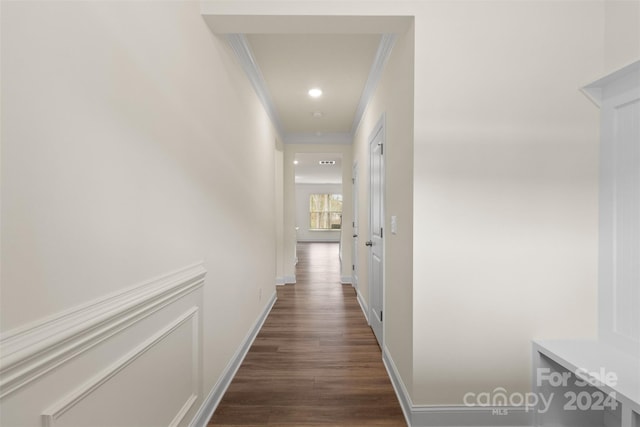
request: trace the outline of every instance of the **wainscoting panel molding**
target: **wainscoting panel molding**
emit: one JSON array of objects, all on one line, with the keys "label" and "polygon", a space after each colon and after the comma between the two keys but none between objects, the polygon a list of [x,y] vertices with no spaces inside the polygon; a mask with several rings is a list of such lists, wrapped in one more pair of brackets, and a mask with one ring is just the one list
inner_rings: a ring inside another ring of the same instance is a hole
[{"label": "wainscoting panel molding", "polygon": [[[139,365],[154,365],[143,359],[145,355],[153,350],[158,351],[159,344],[175,332],[186,328],[186,338],[192,342],[190,348],[181,348],[181,352],[188,350],[185,355],[187,360],[166,359],[171,366],[170,377],[178,377],[184,373],[185,367],[190,377],[190,386],[184,402],[169,425],[178,426],[184,417],[198,397],[200,392],[200,364],[197,357],[200,353],[198,336],[198,307],[193,307],[113,364],[101,372],[85,384],[42,413],[43,427],[58,427],[68,425],[64,417],[82,420],[91,421],[98,411],[104,414],[100,418],[100,424],[110,425],[109,419],[105,419],[105,415],[114,417],[123,416],[118,411],[123,407],[122,402],[140,396],[150,395],[147,389],[157,387],[156,382],[144,381],[136,383],[132,380],[128,380],[128,386],[125,390],[112,385],[110,393],[97,393],[104,387],[114,380],[117,375],[126,370],[133,371],[136,367],[135,361],[141,360],[136,368],[141,369]],[[145,376],[135,372],[126,372],[131,378],[140,378]],[[167,383],[167,388],[172,388],[172,378],[168,378],[163,382]],[[77,406],[83,414],[77,415],[72,412]],[[108,400],[103,398],[105,394],[110,395]],[[162,359],[162,354],[156,355]],[[93,396],[93,402],[89,401]]]},{"label": "wainscoting panel molding", "polygon": [[155,312],[196,288],[202,286],[206,272],[201,264],[197,264],[88,304],[9,333],[0,338],[0,399],[59,365],[77,356],[97,344]]},{"label": "wainscoting panel molding", "polygon": [[[86,425],[90,420],[77,418],[86,406],[101,400],[101,407],[116,409],[118,401],[125,406],[155,399],[164,399],[160,406],[171,413],[163,413],[162,424],[183,425],[191,417],[202,398],[202,367],[201,330],[202,290],[206,272],[201,262],[144,282],[5,333],[0,338],[0,401],[3,407],[3,421],[11,425],[36,425],[55,426]],[[153,383],[170,385],[179,381],[175,393],[153,392],[160,389],[149,388]],[[141,408],[129,411],[129,415],[154,418],[154,411]],[[151,394],[145,398],[129,393],[129,389],[135,390],[138,385]],[[113,384],[119,384],[121,392],[113,392]],[[127,375],[118,375],[126,370]]]},{"label": "wainscoting panel molding", "polygon": [[262,312],[246,336],[223,372],[218,381],[212,389],[191,423],[189,427],[206,427],[209,421],[245,357],[277,299],[277,294],[274,292],[265,306]]}]

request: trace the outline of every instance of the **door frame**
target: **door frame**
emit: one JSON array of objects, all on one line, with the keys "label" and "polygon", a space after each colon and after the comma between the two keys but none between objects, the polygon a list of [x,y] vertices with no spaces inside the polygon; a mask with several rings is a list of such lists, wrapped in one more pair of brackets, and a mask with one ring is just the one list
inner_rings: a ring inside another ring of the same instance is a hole
[{"label": "door frame", "polygon": [[[372,152],[371,147],[377,136],[381,135],[383,147],[383,153],[380,166],[381,170],[381,222],[383,230],[386,224],[385,208],[386,196],[385,192],[386,184],[386,174],[384,157],[384,153],[387,147],[386,132],[386,113],[382,113],[369,135],[367,146],[369,163],[368,174],[368,201],[367,206],[369,223],[367,240],[372,242],[372,211],[371,207],[372,201],[372,175],[371,171],[372,157]],[[387,233],[383,231],[381,239],[382,243],[382,274],[380,286],[381,288],[381,312],[382,312],[380,340],[380,347],[384,352],[385,326],[385,305],[386,301],[385,294],[386,250],[385,237]],[[368,250],[368,291],[369,295],[368,320],[369,326],[371,323],[373,314],[373,272],[372,249]]]}]

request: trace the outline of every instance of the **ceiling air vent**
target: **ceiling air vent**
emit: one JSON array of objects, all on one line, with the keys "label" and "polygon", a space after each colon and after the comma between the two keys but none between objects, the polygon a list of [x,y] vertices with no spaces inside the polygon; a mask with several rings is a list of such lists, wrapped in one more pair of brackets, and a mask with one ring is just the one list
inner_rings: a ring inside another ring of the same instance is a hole
[{"label": "ceiling air vent", "polygon": [[323,165],[335,165],[336,163],[336,161],[334,160],[322,160],[318,162],[320,163],[318,164]]}]

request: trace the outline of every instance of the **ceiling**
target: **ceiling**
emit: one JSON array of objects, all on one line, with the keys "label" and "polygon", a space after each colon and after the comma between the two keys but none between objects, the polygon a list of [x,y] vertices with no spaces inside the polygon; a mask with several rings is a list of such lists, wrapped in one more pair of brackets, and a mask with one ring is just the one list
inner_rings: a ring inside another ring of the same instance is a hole
[{"label": "ceiling", "polygon": [[[321,32],[280,34],[270,33],[228,34],[227,39],[276,128],[284,143],[350,144],[359,121],[378,81],[395,40],[394,34],[345,32],[341,33]],[[342,182],[342,160],[340,154],[296,153],[296,183],[332,183],[337,184]],[[312,98],[308,92],[313,88],[320,88],[323,93],[319,98]],[[319,166],[319,160],[336,160],[336,166]]]},{"label": "ceiling", "polygon": [[[262,77],[284,134],[308,134],[313,135],[335,133],[351,133],[358,107],[381,41],[381,34],[253,34],[245,36]],[[308,95],[308,90],[315,87],[322,89],[324,95],[314,99]]]},{"label": "ceiling", "polygon": [[[296,153],[294,157],[295,162],[295,182],[298,184],[342,184],[342,155],[339,153]],[[320,165],[320,161],[335,161],[335,165]]]}]

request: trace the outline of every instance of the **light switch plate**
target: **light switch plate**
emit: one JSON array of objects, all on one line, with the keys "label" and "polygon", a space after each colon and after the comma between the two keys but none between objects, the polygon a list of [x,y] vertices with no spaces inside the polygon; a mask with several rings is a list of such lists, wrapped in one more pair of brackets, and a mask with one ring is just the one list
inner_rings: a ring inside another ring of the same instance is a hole
[{"label": "light switch plate", "polygon": [[391,216],[391,233],[394,235],[398,234],[397,233],[397,216]]}]

